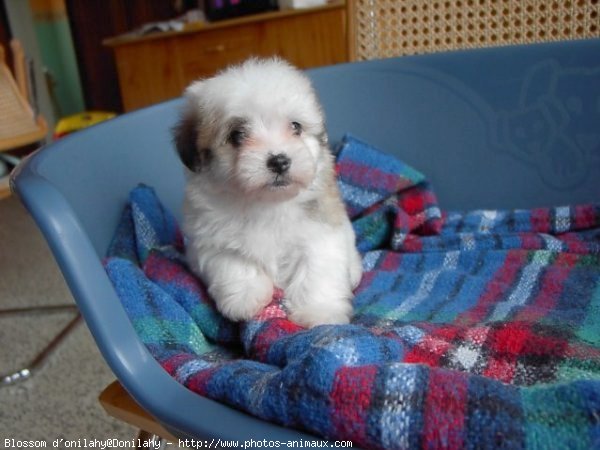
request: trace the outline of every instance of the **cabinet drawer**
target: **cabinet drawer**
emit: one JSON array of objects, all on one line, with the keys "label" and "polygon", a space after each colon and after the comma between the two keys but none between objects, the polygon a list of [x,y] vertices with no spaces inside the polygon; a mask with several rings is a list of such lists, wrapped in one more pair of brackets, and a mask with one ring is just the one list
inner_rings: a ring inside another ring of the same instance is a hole
[{"label": "cabinet drawer", "polygon": [[259,46],[259,28],[253,25],[247,25],[236,28],[234,33],[229,30],[217,30],[189,36],[176,42],[176,49],[180,63],[181,78],[186,84],[198,78],[212,75],[219,70],[233,63],[239,62],[256,53]]}]

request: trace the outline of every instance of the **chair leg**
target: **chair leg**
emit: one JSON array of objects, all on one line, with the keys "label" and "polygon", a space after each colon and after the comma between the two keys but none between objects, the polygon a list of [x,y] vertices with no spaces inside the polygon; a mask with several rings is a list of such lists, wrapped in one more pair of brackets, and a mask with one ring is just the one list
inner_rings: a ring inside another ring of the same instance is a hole
[{"label": "chair leg", "polygon": [[165,441],[159,436],[155,434],[148,432],[144,430],[140,430],[136,439],[137,444],[136,449],[146,449],[150,448],[157,449],[161,449],[165,448],[166,441]]},{"label": "chair leg", "polygon": [[31,377],[33,373],[41,367],[48,357],[74,328],[79,322],[81,318],[80,314],[77,310],[75,305],[58,305],[54,306],[45,306],[7,309],[0,311],[0,316],[12,314],[33,313],[54,312],[62,310],[74,310],[78,312],[74,317],[25,367],[12,372],[0,375],[0,387],[8,386],[27,379]]}]

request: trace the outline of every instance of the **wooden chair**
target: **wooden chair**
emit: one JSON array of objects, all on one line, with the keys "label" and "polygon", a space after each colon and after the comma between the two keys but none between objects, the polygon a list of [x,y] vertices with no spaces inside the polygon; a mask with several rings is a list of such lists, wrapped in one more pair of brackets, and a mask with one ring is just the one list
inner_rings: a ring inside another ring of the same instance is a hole
[{"label": "wooden chair", "polygon": [[[11,45],[15,70],[14,76],[7,65],[4,49],[0,44],[0,152],[5,152],[38,142],[43,140],[46,135],[48,128],[44,117],[34,111],[31,106],[29,101],[31,97],[27,73],[27,64],[20,41],[12,40]],[[0,199],[10,195],[7,176],[0,179]],[[0,163],[4,158],[12,163],[18,162],[16,158],[0,154]]]},{"label": "wooden chair", "polygon": [[100,404],[109,415],[130,425],[140,430],[138,436],[138,442],[143,447],[143,442],[148,441],[164,440],[171,443],[178,443],[178,438],[174,436],[153,417],[140,406],[135,401],[117,380],[106,387],[99,397]]}]

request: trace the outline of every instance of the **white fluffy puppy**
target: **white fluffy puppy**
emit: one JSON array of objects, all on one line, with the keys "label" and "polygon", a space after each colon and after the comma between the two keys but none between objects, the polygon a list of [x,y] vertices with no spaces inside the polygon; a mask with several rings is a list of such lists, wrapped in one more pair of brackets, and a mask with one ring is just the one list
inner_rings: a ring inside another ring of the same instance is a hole
[{"label": "white fluffy puppy", "polygon": [[359,283],[362,273],[361,261],[355,246],[355,236],[336,186],[333,158],[328,148],[323,113],[308,78],[280,59],[251,59],[240,65],[231,67],[211,78],[195,82],[185,90],[186,103],[180,121],[174,130],[174,140],[181,159],[189,169],[185,196],[183,225],[190,268],[204,281],[220,313],[234,321],[246,320],[254,316],[272,300],[274,285],[285,291],[285,306],[292,321],[307,327],[323,324],[348,323],[352,313],[352,291]]}]

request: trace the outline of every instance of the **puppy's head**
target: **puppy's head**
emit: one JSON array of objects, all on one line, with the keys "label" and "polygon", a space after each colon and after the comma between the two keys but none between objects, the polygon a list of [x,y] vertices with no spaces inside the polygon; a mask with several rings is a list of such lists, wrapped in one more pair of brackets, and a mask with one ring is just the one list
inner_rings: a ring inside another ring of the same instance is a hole
[{"label": "puppy's head", "polygon": [[206,178],[216,189],[251,198],[279,200],[292,198],[313,183],[326,152],[326,137],[322,111],[308,78],[280,59],[251,59],[240,65],[231,67],[211,78],[193,83],[185,91],[186,104],[181,120],[174,130],[174,140],[183,163],[197,176]]}]

